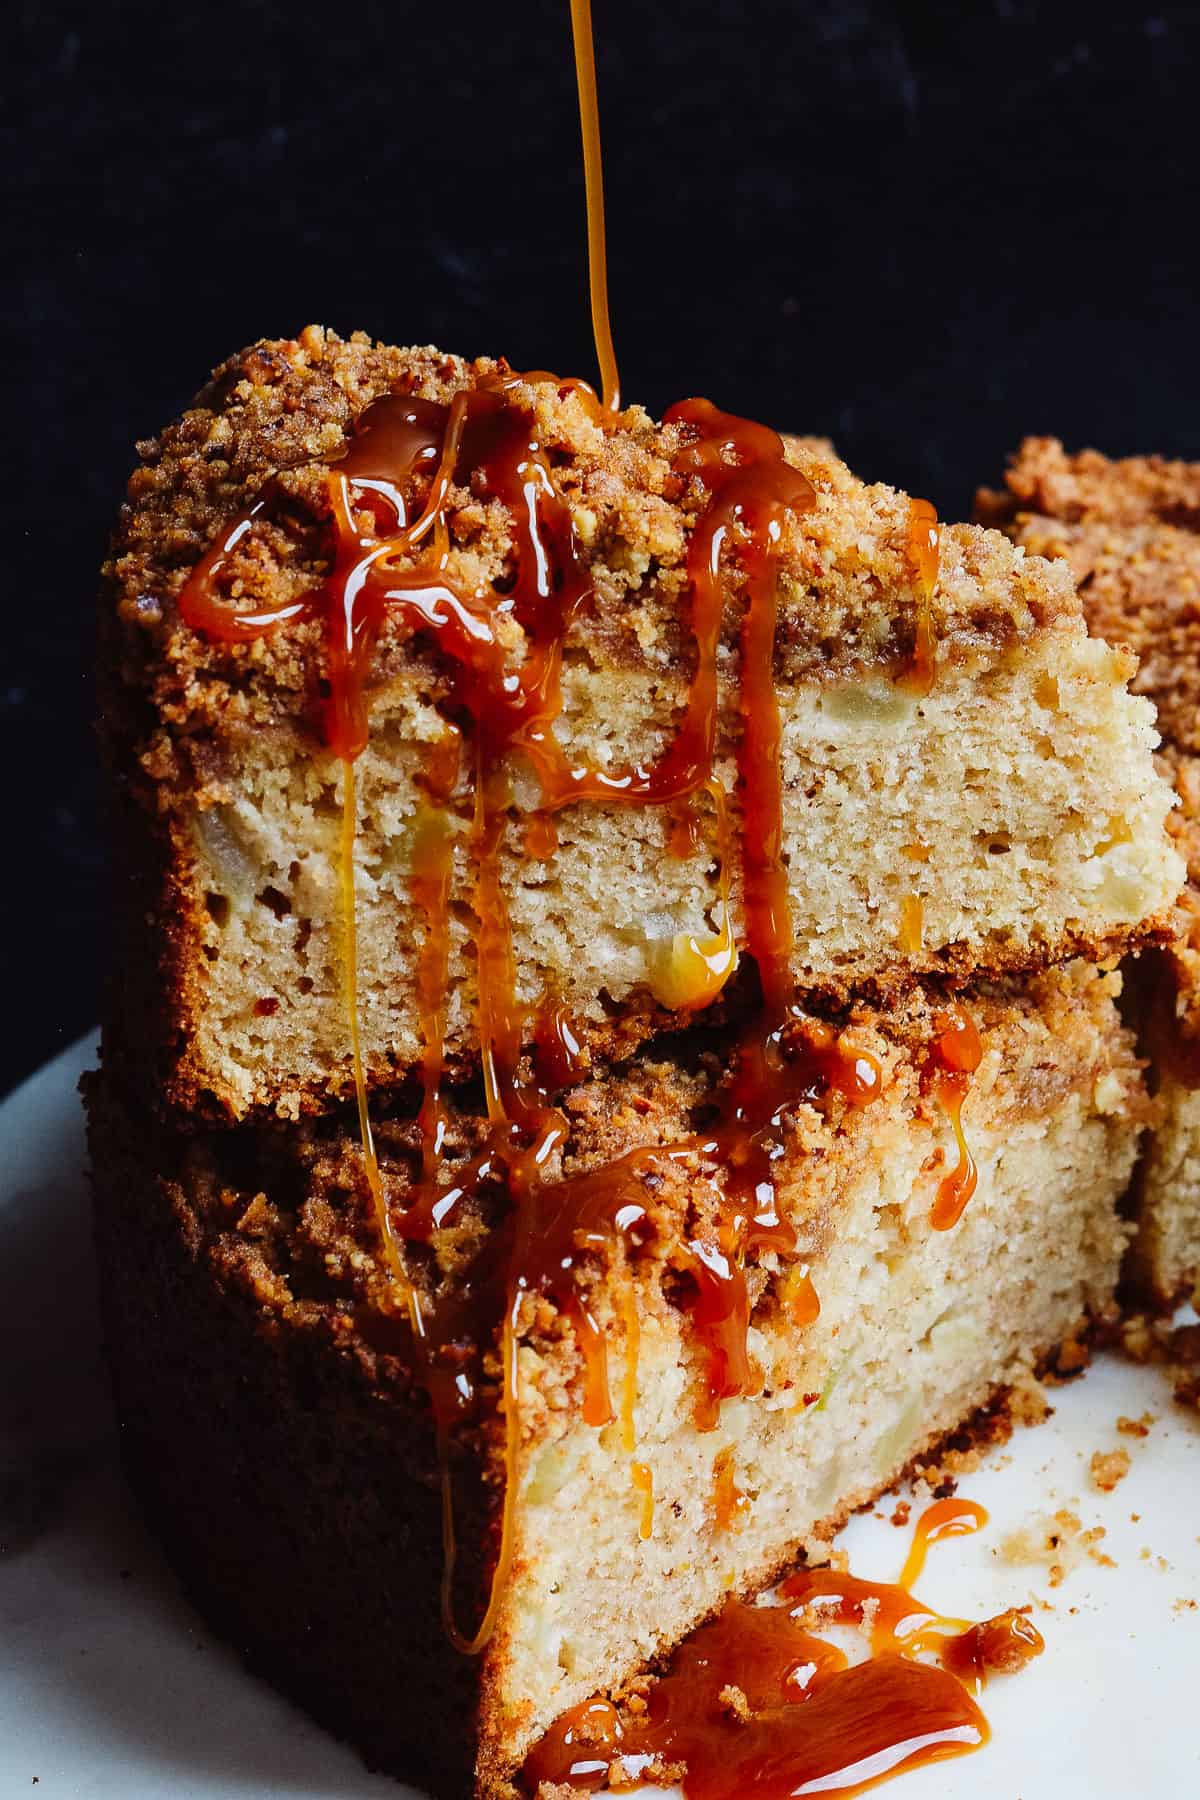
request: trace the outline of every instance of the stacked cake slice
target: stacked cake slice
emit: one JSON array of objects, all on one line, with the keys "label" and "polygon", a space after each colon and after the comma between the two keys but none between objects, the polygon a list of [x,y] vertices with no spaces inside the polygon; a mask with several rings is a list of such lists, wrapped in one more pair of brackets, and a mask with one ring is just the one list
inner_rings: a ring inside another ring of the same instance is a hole
[{"label": "stacked cake slice", "polygon": [[1153,709],[1125,688],[1134,661],[1088,634],[1070,574],[977,527],[938,528],[924,504],[855,480],[822,443],[789,439],[690,401],[657,424],[637,409],[609,416],[581,384],[310,332],[234,357],[183,418],[142,451],[105,580],[102,735],[113,774],[121,939],[91,1124],[108,1329],[130,1470],[192,1593],[255,1663],[381,1764],[449,1793],[512,1794],[527,1754],[560,1713],[661,1658],[733,1590],[752,1592],[1055,1347],[1108,1315],[1126,1234],[1117,1213],[1150,1104],[1116,1002],[1118,956],[1168,941],[1183,866],[1163,826],[1173,797],[1154,765]]},{"label": "stacked cake slice", "polygon": [[1147,1138],[1137,1177],[1139,1228],[1131,1265],[1144,1297],[1166,1308],[1200,1284],[1200,466],[1151,456],[1111,460],[1093,450],[1070,456],[1055,439],[1027,439],[1013,459],[1003,492],[980,492],[979,515],[1002,526],[1016,543],[1042,556],[1062,559],[1072,569],[1092,631],[1135,650],[1140,664],[1131,686],[1154,701],[1163,740],[1158,764],[1177,794],[1178,807],[1168,824],[1189,866],[1179,937],[1168,951],[1149,956],[1130,973],[1144,1049],[1150,1055],[1160,1106],[1158,1126]]}]

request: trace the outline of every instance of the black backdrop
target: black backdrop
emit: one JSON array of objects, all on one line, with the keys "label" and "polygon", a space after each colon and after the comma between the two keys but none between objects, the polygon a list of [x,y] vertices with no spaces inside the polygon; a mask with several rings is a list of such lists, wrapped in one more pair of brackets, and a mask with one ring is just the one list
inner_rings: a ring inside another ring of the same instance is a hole
[{"label": "black backdrop", "polygon": [[[26,0],[10,12],[0,62],[4,175],[5,611],[0,699],[4,792],[2,1088],[30,1070],[94,1018],[104,961],[103,885],[88,677],[95,571],[136,440],[179,409],[222,355],[261,334],[290,334],[308,321],[590,374],[581,175],[566,0],[485,6],[194,0],[84,7]],[[1023,433],[1040,430],[1110,449],[1200,454],[1196,9],[1184,6],[989,4],[772,4],[767,0],[595,0],[615,332],[625,391],[656,409],[692,391],[784,427],[829,433],[863,474],[897,481],[958,515]]]}]

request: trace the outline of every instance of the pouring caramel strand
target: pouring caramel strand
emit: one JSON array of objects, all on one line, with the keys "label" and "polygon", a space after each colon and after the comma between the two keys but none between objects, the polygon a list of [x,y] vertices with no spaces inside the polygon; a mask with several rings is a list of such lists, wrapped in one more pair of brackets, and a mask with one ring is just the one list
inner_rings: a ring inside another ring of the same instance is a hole
[{"label": "pouring caramel strand", "polygon": [[590,307],[604,406],[612,413],[620,407],[619,379],[610,323],[607,278],[607,262],[602,160],[590,0],[571,0],[572,33],[577,82],[585,178]]}]

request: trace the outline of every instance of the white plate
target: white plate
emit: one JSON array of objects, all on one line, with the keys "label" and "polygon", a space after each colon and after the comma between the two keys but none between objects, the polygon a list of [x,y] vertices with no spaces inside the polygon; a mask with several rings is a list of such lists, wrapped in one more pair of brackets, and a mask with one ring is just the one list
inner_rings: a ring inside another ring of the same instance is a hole
[{"label": "white plate", "polygon": [[[84,1039],[0,1104],[0,1797],[35,1793],[38,1800],[233,1800],[250,1795],[402,1800],[406,1789],[366,1773],[353,1756],[252,1677],[192,1616],[125,1496],[117,1471],[95,1310],[78,1078],[95,1053]],[[1200,1419],[1174,1407],[1161,1374],[1103,1356],[1083,1380],[1054,1393],[1055,1417],[1035,1430],[1022,1430],[961,1488],[989,1508],[991,1523],[978,1537],[935,1546],[919,1593],[955,1616],[983,1617],[1032,1598],[1048,1651],[1017,1679],[994,1681],[984,1700],[994,1739],[980,1754],[904,1776],[883,1791],[902,1800],[1095,1800],[1200,1793],[1200,1611],[1179,1603],[1200,1599]],[[1107,1533],[1100,1547],[1116,1567],[1085,1559],[1053,1590],[1045,1568],[1009,1562],[996,1552],[1007,1535],[1065,1505]],[[897,1573],[909,1538],[883,1518],[890,1506],[854,1521],[842,1538],[857,1573],[884,1578]],[[1091,1487],[1090,1454],[1120,1444],[1133,1454],[1130,1475],[1108,1496]],[[1146,1440],[1117,1437],[1117,1416],[1157,1415]]]}]

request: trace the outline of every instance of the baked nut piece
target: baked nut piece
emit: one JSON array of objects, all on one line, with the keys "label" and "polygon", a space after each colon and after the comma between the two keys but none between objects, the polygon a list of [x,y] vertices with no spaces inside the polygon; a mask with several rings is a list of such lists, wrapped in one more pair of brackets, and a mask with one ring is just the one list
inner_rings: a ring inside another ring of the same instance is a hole
[{"label": "baked nut piece", "polygon": [[[607,416],[578,384],[312,330],[231,358],[182,418],[144,446],[106,570],[102,635],[104,742],[119,784],[119,907],[126,933],[110,1037],[177,1111],[228,1119],[318,1110],[353,1085],[343,946],[354,913],[357,1017],[367,1086],[401,1084],[437,1037],[450,1069],[469,1070],[497,1033],[527,1041],[545,1009],[562,1009],[586,1055],[623,1053],[649,1030],[713,1003],[741,948],[758,957],[750,917],[777,876],[791,917],[777,958],[797,990],[837,1002],[854,992],[886,997],[921,975],[964,979],[1112,952],[1160,936],[1183,875],[1162,829],[1170,795],[1152,768],[1152,710],[1125,690],[1132,659],[1088,636],[1070,575],[973,526],[934,529],[928,509],[887,487],[860,484],[823,444],[779,438],[690,401],[658,425],[638,408]],[[480,993],[480,944],[490,985],[508,984],[503,1008]]]},{"label": "baked nut piece", "polygon": [[979,493],[978,516],[1001,527],[1026,551],[1066,560],[1075,576],[1091,629],[1112,642],[1130,645],[1140,661],[1130,687],[1154,700],[1164,741],[1159,763],[1176,789],[1178,808],[1167,824],[1188,864],[1188,886],[1182,898],[1180,938],[1169,951],[1153,954],[1130,970],[1130,983],[1161,1108],[1161,1123],[1148,1135],[1136,1179],[1140,1224],[1130,1268],[1143,1295],[1164,1307],[1183,1297],[1200,1281],[1200,764],[1200,493],[1200,465],[1152,457],[1111,460],[1092,450],[1071,456],[1056,439],[1026,439],[1012,461],[1004,490]]},{"label": "baked nut piece", "polygon": [[[1147,1108],[1132,1044],[1113,1003],[1121,978],[1077,965],[972,996],[978,1068],[966,1019],[914,996],[886,1012],[852,1011],[840,1031],[794,1019],[782,1047],[776,1112],[746,1147],[769,1154],[774,1193],[738,1293],[719,1274],[732,1196],[708,1155],[737,1071],[705,1034],[666,1040],[557,1097],[565,1133],[537,1183],[514,1198],[479,1173],[433,1229],[419,1185],[419,1130],[401,1111],[377,1119],[376,1138],[393,1231],[429,1325],[430,1362],[414,1366],[402,1284],[381,1256],[356,1133],[344,1117],[180,1133],[121,1092],[112,1070],[92,1080],[88,1096],[106,1322],[129,1472],[197,1602],[256,1664],[380,1765],[450,1795],[512,1796],[528,1750],[564,1709],[621,1681],[675,1643],[731,1591],[752,1592],[1057,1345],[1109,1312],[1126,1230],[1117,1215]],[[490,1644],[476,1660],[455,1653],[439,1620],[441,1476],[427,1389],[441,1421],[458,1550],[451,1612],[468,1636],[492,1585],[509,1494],[507,1569]],[[481,1130],[470,1098],[447,1107],[446,1154],[451,1169],[470,1161]],[[951,1119],[956,1100],[978,1180],[973,1192]]]}]

